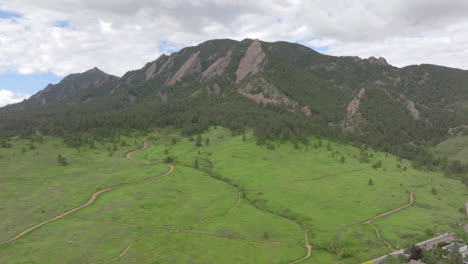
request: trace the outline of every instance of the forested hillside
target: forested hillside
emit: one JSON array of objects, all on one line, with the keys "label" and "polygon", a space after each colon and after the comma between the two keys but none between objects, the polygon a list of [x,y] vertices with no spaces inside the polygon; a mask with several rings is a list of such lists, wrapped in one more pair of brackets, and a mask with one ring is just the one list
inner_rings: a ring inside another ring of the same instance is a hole
[{"label": "forested hillside", "polygon": [[441,165],[425,148],[452,136],[465,133],[468,116],[468,72],[434,65],[422,65],[399,68],[391,66],[382,58],[337,57],[324,55],[302,45],[284,42],[264,42],[248,39],[241,41],[224,39],[208,41],[194,47],[188,47],[169,55],[162,55],[156,60],[148,63],[141,69],[130,71],[120,78],[109,75],[95,68],[84,73],[67,76],[58,85],[50,85],[24,102],[2,108],[0,118],[0,136],[30,135],[39,131],[46,134],[62,136],[68,144],[75,146],[88,143],[90,137],[107,137],[123,129],[150,129],[156,127],[174,126],[182,130],[185,135],[201,132],[212,125],[221,125],[241,133],[247,127],[253,128],[259,144],[273,138],[290,138],[307,144],[306,135],[314,134],[352,143],[356,145],[368,144],[384,151],[390,151],[429,167]]}]

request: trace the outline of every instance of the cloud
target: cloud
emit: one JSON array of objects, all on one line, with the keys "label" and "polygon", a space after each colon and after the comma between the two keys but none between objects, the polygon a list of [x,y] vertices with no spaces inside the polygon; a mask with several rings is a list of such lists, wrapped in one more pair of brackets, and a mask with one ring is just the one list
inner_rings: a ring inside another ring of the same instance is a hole
[{"label": "cloud", "polygon": [[88,0],[18,0],[12,1],[0,0],[0,9],[6,14],[15,14],[14,19],[0,17],[0,72],[18,72],[24,74],[51,72],[60,76],[76,72],[81,72],[96,66],[112,74],[121,75],[129,70],[137,68],[165,53],[169,53],[189,45],[193,45],[215,38],[230,38],[240,40],[246,38],[258,38],[268,41],[282,40],[300,43],[331,55],[382,56],[394,65],[403,66],[411,64],[432,63],[468,69],[467,51],[468,43],[468,1],[448,0],[396,0],[392,1],[356,0],[262,0],[254,1],[240,0],[236,1],[220,0]]},{"label": "cloud", "polygon": [[29,97],[30,96],[19,95],[12,92],[8,90],[2,89],[0,89],[0,107],[10,104],[21,102],[23,100]]}]

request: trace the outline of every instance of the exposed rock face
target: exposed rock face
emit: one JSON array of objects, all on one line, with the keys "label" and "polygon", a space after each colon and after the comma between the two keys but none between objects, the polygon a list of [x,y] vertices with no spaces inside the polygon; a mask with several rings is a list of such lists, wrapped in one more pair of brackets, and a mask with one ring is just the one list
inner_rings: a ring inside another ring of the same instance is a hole
[{"label": "exposed rock face", "polygon": [[167,61],[163,64],[159,70],[158,69],[157,75],[161,74],[163,72],[173,66],[175,58],[177,54],[175,53],[174,53],[170,55]]},{"label": "exposed rock face", "polygon": [[448,133],[452,136],[459,136],[467,134],[468,129],[468,125],[461,125],[453,128],[449,128]]},{"label": "exposed rock face", "polygon": [[259,78],[252,82],[245,83],[245,84],[237,90],[242,95],[248,98],[253,100],[257,103],[270,104],[283,104],[289,107],[290,111],[294,112],[301,111],[304,115],[309,116],[312,114],[310,109],[308,106],[300,107],[298,103],[282,93],[275,87],[262,78]]},{"label": "exposed rock face", "polygon": [[312,113],[309,107],[307,106],[305,106],[301,108],[301,112],[305,115],[307,116],[311,116],[312,114]]},{"label": "exposed rock face", "polygon": [[220,85],[219,87],[218,83],[214,83],[212,87],[213,92],[215,95],[219,95],[220,91]]},{"label": "exposed rock face", "polygon": [[221,57],[219,58],[205,70],[202,74],[202,78],[205,79],[210,79],[213,77],[218,76],[223,74],[231,59],[231,51],[229,51],[226,56]]},{"label": "exposed rock face", "polygon": [[414,102],[408,99],[405,95],[401,94],[400,93],[400,98],[404,100],[405,101],[407,110],[409,111],[414,120],[420,120],[420,113],[418,109],[416,107]]},{"label": "exposed rock face", "polygon": [[159,95],[162,102],[166,102],[168,98],[168,96],[166,92],[160,92]]},{"label": "exposed rock face", "polygon": [[350,116],[355,115],[357,112],[359,108],[360,102],[360,100],[365,93],[365,89],[363,88],[360,89],[360,90],[353,100],[348,104],[347,109],[347,115]]},{"label": "exposed rock face", "polygon": [[387,66],[389,65],[387,61],[382,57],[376,58],[372,56],[373,57],[369,57],[367,60],[370,64],[374,64],[383,66]]},{"label": "exposed rock face", "polygon": [[258,73],[261,69],[265,56],[264,52],[262,51],[261,44],[259,40],[254,40],[250,46],[245,53],[239,64],[238,68],[236,71],[236,83],[238,83],[248,76]]},{"label": "exposed rock face", "polygon": [[146,81],[154,77],[155,75],[156,66],[156,62],[153,62],[150,67],[149,67],[145,73],[145,79]]},{"label": "exposed rock face", "polygon": [[408,101],[407,108],[409,111],[414,120],[420,120],[420,114],[418,110],[416,109],[415,104],[413,101],[409,100]]},{"label": "exposed rock face", "polygon": [[172,78],[168,80],[166,84],[168,85],[172,85],[181,80],[183,77],[188,75],[192,73],[201,72],[201,68],[200,59],[199,57],[200,51],[197,51],[197,52],[191,55],[187,60],[180,68]]}]

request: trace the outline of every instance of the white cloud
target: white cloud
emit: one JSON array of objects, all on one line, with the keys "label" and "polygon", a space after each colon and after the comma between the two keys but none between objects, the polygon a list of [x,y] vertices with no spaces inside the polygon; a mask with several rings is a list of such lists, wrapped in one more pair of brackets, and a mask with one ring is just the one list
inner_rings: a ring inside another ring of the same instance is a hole
[{"label": "white cloud", "polygon": [[[268,41],[282,40],[302,43],[313,47],[326,48],[329,55],[384,56],[390,63],[400,66],[411,64],[432,63],[468,69],[467,49],[468,45],[468,1],[448,0],[396,0],[392,1],[356,0],[279,0],[239,1],[221,0],[50,0],[18,0],[12,1],[0,0],[0,10],[18,13],[23,16],[14,20],[0,19],[0,72],[40,73],[49,71],[62,76],[70,73],[83,71],[96,66],[112,74],[121,75],[129,70],[137,68],[156,58],[163,52],[215,38],[231,38],[239,40],[246,38],[258,38]],[[53,26],[58,21],[65,21],[65,27]]]},{"label": "white cloud", "polygon": [[12,92],[8,90],[2,89],[0,89],[0,107],[10,104],[21,102],[23,100],[29,97],[30,96],[19,95]]}]

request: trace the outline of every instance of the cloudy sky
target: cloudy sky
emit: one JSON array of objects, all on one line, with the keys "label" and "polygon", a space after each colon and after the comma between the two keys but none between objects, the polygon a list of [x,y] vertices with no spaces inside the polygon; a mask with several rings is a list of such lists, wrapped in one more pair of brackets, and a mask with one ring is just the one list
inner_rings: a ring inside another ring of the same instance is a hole
[{"label": "cloudy sky", "polygon": [[398,0],[386,1],[362,0],[163,0],[0,0],[0,106],[19,101],[43,88],[48,82],[55,83],[68,74],[87,70],[96,66],[109,73],[120,76],[129,70],[139,68],[147,62],[155,59],[162,53],[170,53],[188,45],[195,45],[208,39],[229,38],[240,40],[246,38],[257,38],[267,41],[283,40],[300,43],[329,55],[348,55],[364,57],[381,56],[394,66],[405,66],[411,64],[429,63],[468,69],[468,0]]}]

